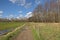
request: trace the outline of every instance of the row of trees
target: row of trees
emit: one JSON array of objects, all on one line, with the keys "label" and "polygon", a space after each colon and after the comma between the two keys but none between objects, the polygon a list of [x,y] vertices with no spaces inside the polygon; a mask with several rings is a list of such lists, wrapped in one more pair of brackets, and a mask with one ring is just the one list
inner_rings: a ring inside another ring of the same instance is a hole
[{"label": "row of trees", "polygon": [[15,18],[14,20],[14,18],[10,19],[4,18],[0,18],[0,22],[23,22],[27,21],[26,17],[25,19],[19,19]]},{"label": "row of trees", "polygon": [[38,7],[36,7],[32,14],[33,16],[28,19],[29,21],[40,22],[60,22],[60,0],[45,0],[45,3],[43,5],[41,4],[38,5]]}]

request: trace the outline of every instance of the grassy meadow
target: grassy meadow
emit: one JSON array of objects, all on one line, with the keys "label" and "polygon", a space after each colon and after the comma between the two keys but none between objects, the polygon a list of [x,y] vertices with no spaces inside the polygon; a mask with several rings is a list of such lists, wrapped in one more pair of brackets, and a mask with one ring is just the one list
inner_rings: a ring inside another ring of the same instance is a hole
[{"label": "grassy meadow", "polygon": [[8,29],[15,28],[22,25],[24,22],[0,22],[0,30],[4,30]]},{"label": "grassy meadow", "polygon": [[11,39],[17,36],[17,33],[18,35],[20,31],[21,31],[24,24],[24,22],[0,22],[0,30],[4,30],[8,29],[9,30],[11,28],[16,28],[14,30],[5,35],[0,36],[0,40],[13,40]]},{"label": "grassy meadow", "polygon": [[60,40],[60,23],[32,23],[30,24],[33,35],[34,39],[37,40]]},{"label": "grassy meadow", "polygon": [[[27,26],[31,28],[34,39],[35,40],[60,40],[60,23],[37,23],[31,22],[27,22],[26,25]],[[23,24],[25,23],[23,22],[0,22],[0,30],[3,30],[11,28],[15,28],[22,25]],[[19,28],[18,30],[12,33],[7,36],[2,37],[2,40],[9,40],[9,39],[11,36],[12,34],[13,36],[18,34],[20,30]],[[9,37],[9,38],[8,39],[8,37]]]}]

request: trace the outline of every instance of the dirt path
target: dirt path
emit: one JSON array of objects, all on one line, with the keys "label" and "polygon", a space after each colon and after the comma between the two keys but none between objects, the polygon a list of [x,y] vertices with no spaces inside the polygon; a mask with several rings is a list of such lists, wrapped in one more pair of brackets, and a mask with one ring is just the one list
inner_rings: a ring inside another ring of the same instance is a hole
[{"label": "dirt path", "polygon": [[30,31],[29,27],[25,27],[24,30],[13,40],[34,40],[32,34],[31,29]]}]

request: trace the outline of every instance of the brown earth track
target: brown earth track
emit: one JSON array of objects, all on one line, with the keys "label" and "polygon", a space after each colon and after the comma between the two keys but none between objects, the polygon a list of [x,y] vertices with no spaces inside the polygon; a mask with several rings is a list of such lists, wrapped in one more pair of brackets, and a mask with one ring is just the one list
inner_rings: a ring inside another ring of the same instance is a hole
[{"label": "brown earth track", "polygon": [[23,31],[13,40],[34,40],[33,37],[32,32],[29,27],[25,26],[27,27],[24,27]]}]

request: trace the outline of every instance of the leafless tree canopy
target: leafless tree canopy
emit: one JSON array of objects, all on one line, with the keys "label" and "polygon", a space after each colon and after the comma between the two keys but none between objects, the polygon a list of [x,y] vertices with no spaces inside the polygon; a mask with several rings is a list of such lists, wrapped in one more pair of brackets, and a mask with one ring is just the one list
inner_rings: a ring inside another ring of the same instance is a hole
[{"label": "leafless tree canopy", "polygon": [[36,7],[32,14],[33,16],[29,18],[29,21],[40,22],[60,22],[60,0],[46,0],[45,4],[44,5],[40,4]]}]

